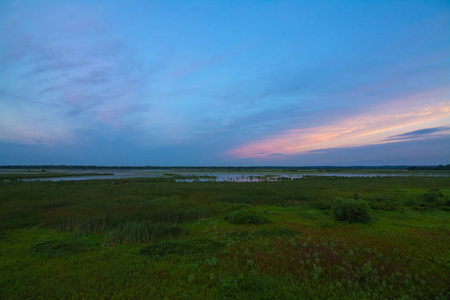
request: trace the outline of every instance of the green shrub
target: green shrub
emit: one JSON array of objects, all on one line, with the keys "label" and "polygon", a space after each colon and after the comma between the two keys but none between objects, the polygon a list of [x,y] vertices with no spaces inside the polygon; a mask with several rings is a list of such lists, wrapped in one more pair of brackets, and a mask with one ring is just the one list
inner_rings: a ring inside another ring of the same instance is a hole
[{"label": "green shrub", "polygon": [[437,204],[441,204],[443,199],[443,194],[437,189],[430,189],[425,193],[423,194],[424,200],[428,203]]},{"label": "green shrub", "polygon": [[413,199],[410,198],[408,199],[403,203],[407,206],[412,207],[419,205],[417,204],[419,204],[418,201],[417,201]]},{"label": "green shrub", "polygon": [[359,222],[360,223],[367,223],[371,222],[371,217],[369,212],[370,208],[367,202],[361,199],[347,199],[337,198],[333,203],[333,209],[334,215],[336,220],[341,221],[345,221],[351,223]]},{"label": "green shrub", "polygon": [[225,217],[225,220],[232,224],[265,224],[270,222],[271,221],[260,214],[260,213],[252,211],[246,210],[240,210],[232,212]]}]

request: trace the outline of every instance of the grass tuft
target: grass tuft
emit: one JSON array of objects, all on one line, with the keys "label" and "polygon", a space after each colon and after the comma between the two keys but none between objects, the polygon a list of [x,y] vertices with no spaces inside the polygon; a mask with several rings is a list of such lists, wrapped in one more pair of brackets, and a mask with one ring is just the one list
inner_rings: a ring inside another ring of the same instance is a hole
[{"label": "grass tuft", "polygon": [[225,220],[232,224],[243,225],[255,224],[253,225],[261,224],[266,224],[271,222],[270,220],[266,218],[260,213],[254,211],[244,210],[240,210],[232,212],[225,217]]},{"label": "grass tuft", "polygon": [[218,253],[225,245],[225,244],[219,241],[211,239],[195,239],[197,240],[181,241],[163,241],[146,247],[140,250],[140,254],[144,255],[148,257],[164,257],[181,255],[198,254],[204,254],[213,255]]},{"label": "grass tuft", "polygon": [[98,243],[93,241],[77,239],[57,239],[35,244],[31,248],[31,252],[42,257],[49,258],[66,256],[88,251],[93,249]]}]

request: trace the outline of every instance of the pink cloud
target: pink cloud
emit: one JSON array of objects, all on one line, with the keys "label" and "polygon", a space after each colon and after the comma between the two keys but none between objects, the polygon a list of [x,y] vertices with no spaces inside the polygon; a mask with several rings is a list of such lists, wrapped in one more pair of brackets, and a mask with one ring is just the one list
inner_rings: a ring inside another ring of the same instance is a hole
[{"label": "pink cloud", "polygon": [[[231,157],[238,158],[263,158],[275,153],[281,153],[288,155],[301,154],[316,150],[328,148],[340,148],[394,142],[396,140],[387,140],[388,137],[406,132],[429,127],[446,126],[450,125],[450,108],[448,100],[440,97],[441,91],[429,94],[420,94],[393,102],[372,107],[365,113],[344,117],[333,123],[327,123],[324,119],[324,125],[307,128],[295,128],[273,136],[250,142],[228,152]],[[438,99],[432,99],[434,95]]]}]

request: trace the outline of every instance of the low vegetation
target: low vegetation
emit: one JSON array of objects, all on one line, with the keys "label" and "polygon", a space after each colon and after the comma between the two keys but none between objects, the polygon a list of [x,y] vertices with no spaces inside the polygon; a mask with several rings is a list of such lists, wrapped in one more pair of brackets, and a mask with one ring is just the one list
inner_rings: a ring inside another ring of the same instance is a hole
[{"label": "low vegetation", "polygon": [[229,214],[225,217],[225,220],[232,224],[238,224],[242,225],[247,224],[247,225],[252,224],[256,225],[259,224],[263,224],[270,223],[270,220],[265,217],[260,213],[254,211],[246,210],[237,210],[239,211],[234,211]]},{"label": "low vegetation", "polygon": [[0,181],[0,299],[54,298],[175,299],[448,299],[450,276],[450,182],[447,177],[379,177],[369,178],[309,177],[292,181],[242,183],[222,182],[177,182],[169,176],[158,178],[45,182]]},{"label": "low vegetation", "polygon": [[336,221],[345,221],[351,223],[359,222],[360,223],[370,223],[372,220],[369,210],[369,206],[367,202],[361,199],[349,199],[337,198],[333,204],[333,211]]}]

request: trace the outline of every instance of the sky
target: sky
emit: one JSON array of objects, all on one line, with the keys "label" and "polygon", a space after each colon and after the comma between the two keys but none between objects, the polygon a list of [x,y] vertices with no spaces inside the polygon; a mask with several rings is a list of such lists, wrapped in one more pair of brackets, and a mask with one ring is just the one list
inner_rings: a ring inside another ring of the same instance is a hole
[{"label": "sky", "polygon": [[1,0],[0,5],[0,165],[23,165],[44,164],[130,166],[281,166],[434,165],[450,163],[450,1],[267,1],[138,1],[63,1]]}]

